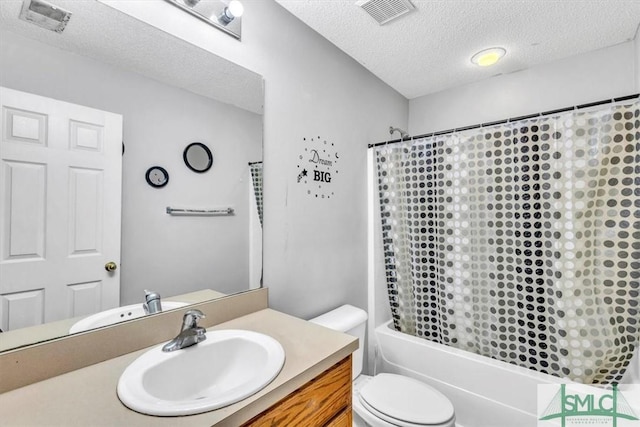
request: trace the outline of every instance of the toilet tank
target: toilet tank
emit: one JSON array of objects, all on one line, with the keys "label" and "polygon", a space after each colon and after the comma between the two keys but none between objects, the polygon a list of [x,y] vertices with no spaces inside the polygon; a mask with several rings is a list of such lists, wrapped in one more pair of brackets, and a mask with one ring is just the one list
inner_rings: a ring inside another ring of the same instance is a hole
[{"label": "toilet tank", "polygon": [[366,311],[350,305],[344,305],[308,321],[315,323],[328,328],[354,336],[359,339],[359,348],[353,353],[352,366],[352,375],[354,379],[361,374],[363,366],[363,350],[365,343],[365,336],[367,316]]}]

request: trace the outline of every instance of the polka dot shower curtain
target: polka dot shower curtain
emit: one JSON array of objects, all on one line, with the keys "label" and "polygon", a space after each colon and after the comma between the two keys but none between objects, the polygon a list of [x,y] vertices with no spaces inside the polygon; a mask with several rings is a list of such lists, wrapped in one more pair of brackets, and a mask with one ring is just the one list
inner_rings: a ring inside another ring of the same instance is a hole
[{"label": "polka dot shower curtain", "polygon": [[403,332],[503,361],[580,382],[609,384],[619,381],[640,337],[640,104],[637,100],[569,112],[374,147],[379,191],[387,287],[395,328]]},{"label": "polka dot shower curtain", "polygon": [[249,164],[253,187],[260,223],[262,226],[263,218],[263,162],[254,162]]}]

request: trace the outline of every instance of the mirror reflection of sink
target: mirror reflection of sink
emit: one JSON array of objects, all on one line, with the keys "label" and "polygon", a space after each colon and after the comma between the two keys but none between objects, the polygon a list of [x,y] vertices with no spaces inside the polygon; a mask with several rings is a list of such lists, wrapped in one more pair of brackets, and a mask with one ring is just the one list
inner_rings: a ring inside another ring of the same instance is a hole
[{"label": "mirror reflection of sink", "polygon": [[[80,320],[71,326],[69,333],[76,333],[133,319],[145,316],[146,314],[141,303],[127,306],[120,307],[104,311],[91,315]],[[161,301],[163,311],[169,310],[186,306],[189,303],[169,301]]]},{"label": "mirror reflection of sink", "polygon": [[279,373],[284,363],[285,357],[284,350],[278,341],[264,334],[242,330],[218,330],[207,332],[205,341],[184,349],[171,352],[162,352],[162,345],[153,348],[139,357],[126,368],[119,380],[117,391],[120,400],[129,408],[148,415],[165,416],[191,415],[209,411],[233,404],[258,392],[270,383]]}]

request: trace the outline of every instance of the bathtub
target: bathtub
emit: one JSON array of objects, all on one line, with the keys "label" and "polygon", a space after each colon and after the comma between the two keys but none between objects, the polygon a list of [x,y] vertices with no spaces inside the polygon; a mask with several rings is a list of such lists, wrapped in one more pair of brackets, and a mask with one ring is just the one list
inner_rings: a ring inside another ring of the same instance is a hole
[{"label": "bathtub", "polygon": [[375,369],[376,373],[385,372],[400,374],[421,380],[442,392],[452,401],[455,409],[457,427],[535,427],[537,423],[537,385],[568,383],[559,378],[436,343],[395,331],[391,321],[376,328],[375,335],[378,345]]}]

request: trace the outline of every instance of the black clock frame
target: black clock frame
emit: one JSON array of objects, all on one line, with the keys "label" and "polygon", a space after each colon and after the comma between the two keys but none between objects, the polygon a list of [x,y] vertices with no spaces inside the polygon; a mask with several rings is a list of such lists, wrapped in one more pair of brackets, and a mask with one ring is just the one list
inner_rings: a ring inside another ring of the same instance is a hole
[{"label": "black clock frame", "polygon": [[[147,183],[151,186],[155,188],[160,188],[166,186],[169,181],[169,175],[167,171],[163,167],[159,166],[151,166],[146,172],[145,176]],[[151,181],[150,176],[151,172],[156,169],[158,170],[165,175],[166,179],[163,183],[159,184],[157,184]]]}]

